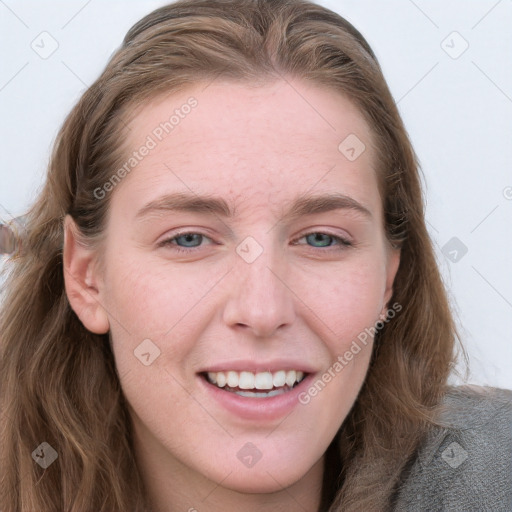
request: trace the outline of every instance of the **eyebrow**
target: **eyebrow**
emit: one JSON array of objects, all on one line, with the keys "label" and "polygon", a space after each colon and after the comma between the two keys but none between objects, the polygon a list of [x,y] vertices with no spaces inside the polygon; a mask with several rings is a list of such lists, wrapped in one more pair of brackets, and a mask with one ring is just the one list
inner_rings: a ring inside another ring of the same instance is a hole
[{"label": "eyebrow", "polygon": [[[149,215],[161,211],[176,211],[216,215],[226,218],[235,218],[235,212],[223,198],[185,193],[173,193],[161,197],[148,203],[137,212],[135,219],[140,220]],[[293,220],[303,216],[323,213],[339,209],[352,210],[368,218],[372,217],[370,210],[351,197],[337,193],[332,194],[308,195],[299,196],[282,216],[282,220]]]}]

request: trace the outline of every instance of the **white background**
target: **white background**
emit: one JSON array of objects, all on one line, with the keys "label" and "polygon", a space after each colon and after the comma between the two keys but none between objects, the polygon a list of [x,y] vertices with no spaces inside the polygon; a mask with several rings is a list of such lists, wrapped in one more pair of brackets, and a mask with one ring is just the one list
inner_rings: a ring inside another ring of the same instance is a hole
[{"label": "white background", "polygon": [[[336,11],[353,23],[367,39],[377,55],[410,134],[425,176],[428,223],[465,346],[470,356],[470,382],[512,388],[512,32],[512,4],[510,0],[453,1],[395,0],[386,2],[374,0],[331,1],[319,2]],[[95,80],[129,28],[141,17],[165,3],[154,1],[128,1],[72,0],[48,2],[0,0],[1,67],[0,72],[1,142],[0,191],[0,222],[23,214],[42,184],[52,142],[65,116],[89,84]],[[453,236],[458,239],[457,262],[450,261],[451,246],[442,249]],[[52,43],[59,47],[44,60],[30,47],[39,45],[40,51],[50,51]],[[461,257],[460,243],[467,247],[467,253]]]}]

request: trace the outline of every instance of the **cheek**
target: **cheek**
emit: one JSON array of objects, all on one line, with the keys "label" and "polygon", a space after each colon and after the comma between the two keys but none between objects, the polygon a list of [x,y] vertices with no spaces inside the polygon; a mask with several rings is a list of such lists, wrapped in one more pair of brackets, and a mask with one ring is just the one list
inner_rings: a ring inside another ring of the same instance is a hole
[{"label": "cheek", "polygon": [[171,330],[185,319],[190,312],[212,291],[222,275],[222,269],[216,269],[200,264],[167,264],[160,262],[153,264],[149,261],[122,261],[115,264],[119,269],[109,275],[107,302],[126,328],[141,335],[161,336]]},{"label": "cheek", "polygon": [[296,277],[294,291],[300,299],[312,312],[309,316],[312,321],[316,318],[318,324],[324,335],[324,342],[329,344],[331,352],[339,353],[344,351],[346,346],[362,332],[376,323],[384,305],[385,277],[383,266],[376,260],[366,260],[360,259],[346,265],[340,265],[330,271],[318,267],[313,270],[307,271],[303,269]]},{"label": "cheek", "polygon": [[134,370],[139,373],[144,368],[136,358],[140,347],[148,348],[152,358],[157,355],[153,367],[165,368],[168,362],[172,360],[172,368],[185,368],[183,363],[193,350],[205,324],[210,320],[209,298],[225,272],[222,268],[214,269],[198,263],[193,270],[190,266],[152,264],[148,261],[131,260],[126,257],[116,259],[107,277],[106,286],[105,304],[111,320],[111,333],[116,363],[120,373]]},{"label": "cheek", "polygon": [[[374,329],[382,310],[385,279],[377,264],[359,262],[358,264],[328,275],[321,273],[314,275],[303,274],[302,282],[304,286],[298,292],[311,312],[306,316],[309,329],[319,336],[329,355],[329,360],[299,399],[311,416],[317,418],[315,436],[331,440],[354,404],[366,376],[372,352]],[[317,285],[313,294],[310,286],[314,281]]]}]

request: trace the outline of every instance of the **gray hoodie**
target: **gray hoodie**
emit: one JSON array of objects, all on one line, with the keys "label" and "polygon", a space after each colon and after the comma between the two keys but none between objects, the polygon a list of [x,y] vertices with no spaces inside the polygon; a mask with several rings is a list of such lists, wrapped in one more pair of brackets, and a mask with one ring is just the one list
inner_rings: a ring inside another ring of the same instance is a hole
[{"label": "gray hoodie", "polygon": [[471,386],[451,387],[445,399],[446,410],[442,417],[444,425],[430,432],[409,469],[397,495],[394,512],[438,511],[455,512],[512,512],[512,390]]}]

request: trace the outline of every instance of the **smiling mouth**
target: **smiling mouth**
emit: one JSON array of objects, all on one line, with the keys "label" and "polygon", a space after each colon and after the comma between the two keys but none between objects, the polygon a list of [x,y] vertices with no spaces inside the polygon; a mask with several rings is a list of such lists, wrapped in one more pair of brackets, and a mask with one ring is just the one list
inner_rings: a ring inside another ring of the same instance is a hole
[{"label": "smiling mouth", "polygon": [[207,382],[224,391],[236,394],[243,397],[254,398],[267,398],[287,393],[305,379],[308,374],[301,371],[292,370],[288,371],[281,370],[276,372],[259,372],[261,373],[228,371],[226,372],[204,372],[200,374]]}]

